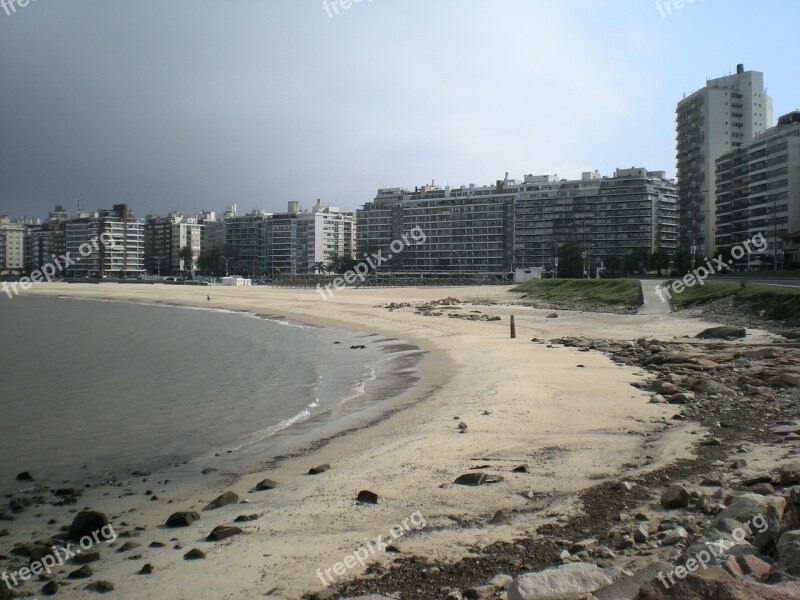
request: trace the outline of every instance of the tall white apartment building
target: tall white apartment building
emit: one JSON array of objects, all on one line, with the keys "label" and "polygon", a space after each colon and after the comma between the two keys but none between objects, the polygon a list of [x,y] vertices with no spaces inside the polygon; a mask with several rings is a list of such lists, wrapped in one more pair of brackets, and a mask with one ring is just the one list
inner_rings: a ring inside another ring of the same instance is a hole
[{"label": "tall white apartment building", "polygon": [[772,99],[768,96],[764,87],[763,72],[745,71],[743,65],[739,63],[735,74],[708,80],[705,87],[682,99],[677,106],[676,126],[678,205],[680,228],[680,246],[693,249],[698,256],[711,256],[715,246],[716,200],[715,162],[722,154],[738,148],[772,126]]},{"label": "tall white apartment building", "polygon": [[24,224],[18,221],[13,221],[6,216],[0,217],[0,274],[5,273],[17,273],[22,271],[25,265],[25,228]]},{"label": "tall white apartment building", "polygon": [[271,216],[267,224],[267,272],[274,274],[280,273],[287,274],[313,273],[318,266],[323,265],[327,266],[338,257],[353,258],[355,253],[355,216],[351,213],[341,213],[338,208],[320,205],[322,201],[318,200],[312,211],[302,211],[299,201],[289,201],[286,213],[278,213]]}]

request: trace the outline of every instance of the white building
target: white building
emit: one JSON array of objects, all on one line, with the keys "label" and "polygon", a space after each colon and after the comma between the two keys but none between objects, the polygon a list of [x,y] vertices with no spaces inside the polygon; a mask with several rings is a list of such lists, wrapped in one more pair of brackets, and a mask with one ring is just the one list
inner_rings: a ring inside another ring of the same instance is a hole
[{"label": "white building", "polygon": [[24,224],[18,221],[12,221],[6,215],[0,218],[0,273],[17,273],[22,271],[24,267],[25,257],[25,228]]},{"label": "white building", "polygon": [[[74,257],[80,257],[80,261],[67,268],[66,275],[70,277],[131,277],[145,274],[145,252],[144,221],[135,217],[129,210],[126,204],[114,205],[112,210],[100,210],[90,215],[70,220],[66,224],[66,249]],[[102,240],[110,237],[114,237],[114,244],[105,244]],[[90,245],[93,249],[87,254],[81,254],[81,248],[86,252]]]},{"label": "white building", "polygon": [[[151,215],[147,217],[145,224],[146,254],[146,266],[151,273],[155,272],[175,274],[196,270],[201,251],[202,227],[195,218],[186,217],[177,212],[172,212],[166,217]],[[188,258],[191,251],[191,260]]]},{"label": "white building", "polygon": [[762,72],[744,70],[740,63],[735,74],[707,81],[706,86],[681,100],[677,106],[677,157],[678,203],[680,227],[680,245],[687,248],[694,247],[699,257],[712,255],[714,248],[716,208],[715,161],[723,154],[738,148],[772,126],[772,99],[766,94]]}]

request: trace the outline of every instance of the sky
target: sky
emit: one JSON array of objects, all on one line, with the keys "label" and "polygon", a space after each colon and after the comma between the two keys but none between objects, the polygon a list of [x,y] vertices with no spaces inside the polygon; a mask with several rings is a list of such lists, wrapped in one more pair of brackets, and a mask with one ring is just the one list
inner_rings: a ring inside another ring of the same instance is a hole
[{"label": "sky", "polygon": [[32,0],[25,6],[0,2],[0,118],[0,215],[45,217],[55,204],[92,211],[125,201],[139,217],[177,210],[190,215],[236,203],[240,214],[256,208],[272,212],[285,211],[288,200],[309,208],[317,201],[351,211],[371,200],[379,187],[484,184],[528,174],[555,174],[567,179],[595,169],[608,176],[618,167],[642,166],[675,177],[675,103],[713,78],[733,73],[737,64],[765,73],[765,84],[774,101],[774,118],[800,107],[800,66],[797,36],[800,14],[795,0],[477,0],[239,0]]}]

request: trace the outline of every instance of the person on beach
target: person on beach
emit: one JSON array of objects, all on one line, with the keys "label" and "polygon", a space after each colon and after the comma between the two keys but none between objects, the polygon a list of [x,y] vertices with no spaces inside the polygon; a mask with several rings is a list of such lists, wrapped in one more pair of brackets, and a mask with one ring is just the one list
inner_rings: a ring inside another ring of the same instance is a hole
[{"label": "person on beach", "polygon": [[208,295],[207,296],[207,302],[211,303],[209,302],[211,302],[211,298],[210,294]]}]

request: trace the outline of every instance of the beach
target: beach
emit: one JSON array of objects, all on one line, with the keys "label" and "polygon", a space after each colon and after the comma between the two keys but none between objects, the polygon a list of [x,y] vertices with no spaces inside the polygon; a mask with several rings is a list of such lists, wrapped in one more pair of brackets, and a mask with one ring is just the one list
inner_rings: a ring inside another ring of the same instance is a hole
[{"label": "beach", "polygon": [[[373,569],[387,568],[397,556],[418,556],[437,562],[455,561],[489,544],[534,536],[541,525],[560,522],[576,511],[577,494],[601,482],[638,476],[690,456],[693,442],[706,431],[694,421],[673,422],[678,406],[651,402],[651,394],[636,387],[652,377],[639,368],[617,364],[603,353],[530,341],[577,336],[631,342],[644,337],[675,341],[694,335],[713,324],[667,315],[622,315],[601,313],[542,310],[518,304],[519,296],[506,287],[343,289],[324,301],[316,291],[266,287],[241,288],[104,284],[39,284],[28,294],[204,306],[209,293],[214,307],[280,316],[306,323],[402,340],[423,350],[416,386],[347,424],[346,430],[322,431],[319,439],[276,461],[271,457],[234,472],[221,471],[173,479],[167,470],[85,490],[74,508],[42,503],[2,525],[10,531],[2,545],[51,537],[74,516],[66,511],[87,508],[106,513],[120,538],[101,550],[102,560],[93,565],[94,578],[114,582],[116,596],[127,598],[296,598],[365,573],[360,562],[339,576],[333,567],[380,535],[400,553],[370,552],[365,564]],[[244,533],[217,543],[203,541],[215,526],[232,524],[239,515],[258,515],[240,526]],[[202,518],[186,529],[165,529],[164,522],[176,511],[197,511]],[[491,485],[467,486],[453,484],[460,475],[479,472],[503,477]],[[210,511],[200,510],[227,490],[235,493],[241,502]],[[80,581],[62,587],[59,596],[74,598],[92,597]],[[416,307],[448,298],[458,299],[424,315]],[[378,494],[378,504],[355,502],[362,489]],[[194,547],[205,551],[205,560],[186,561],[183,555]],[[488,524],[498,510],[513,515],[508,523]],[[255,492],[256,484],[267,478],[279,484],[272,490]],[[449,317],[455,314],[500,317],[493,321]],[[310,468],[327,463],[331,468],[318,475],[307,475]],[[509,337],[509,317],[515,315],[517,339]],[[154,565],[151,576],[137,575],[145,562]],[[754,331],[751,339],[769,341],[769,333]],[[42,582],[28,582],[23,589],[37,592]],[[135,542],[127,552],[118,552],[123,542]]]}]

